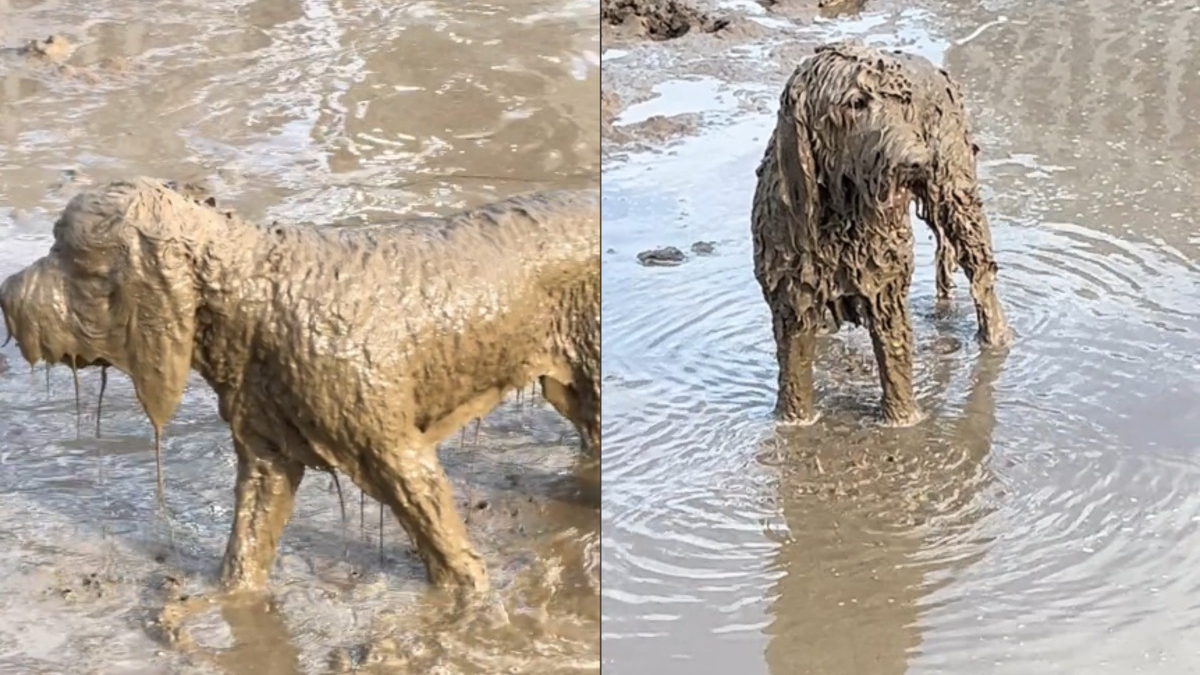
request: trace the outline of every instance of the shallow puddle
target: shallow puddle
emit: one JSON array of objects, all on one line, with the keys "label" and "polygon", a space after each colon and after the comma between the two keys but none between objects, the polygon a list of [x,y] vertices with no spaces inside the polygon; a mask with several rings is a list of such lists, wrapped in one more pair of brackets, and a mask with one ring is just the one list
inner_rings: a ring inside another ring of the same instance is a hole
[{"label": "shallow puddle", "polygon": [[[781,46],[857,34],[876,44],[906,48],[942,63],[962,83],[981,151],[980,174],[1001,270],[998,291],[1018,337],[1008,356],[983,354],[973,341],[975,317],[960,274],[953,315],[935,315],[931,237],[920,221],[912,300],[917,346],[917,392],[928,419],[912,429],[886,430],[876,422],[879,392],[869,338],[859,329],[823,339],[818,362],[819,423],[809,428],[777,428],[771,419],[776,375],[769,315],[752,274],[749,211],[756,167],[773,124],[779,88],[794,64],[762,63],[760,77],[726,77],[727,87],[751,97],[742,114],[713,123],[662,152],[635,153],[606,164],[604,175],[605,456],[602,533],[604,672],[616,675],[735,672],[749,675],[951,673],[1181,673],[1200,668],[1200,565],[1200,388],[1194,356],[1200,349],[1196,238],[1200,56],[1190,37],[1200,16],[1187,2],[1146,5],[1081,0],[1067,3],[993,2],[899,8],[885,3],[857,18],[821,21],[761,40],[774,55],[793,53]],[[739,72],[737,44],[700,41],[668,43],[678,75]],[[716,254],[673,267],[641,267],[639,250],[716,241]],[[631,68],[645,53],[640,45],[610,67]]]},{"label": "shallow puddle", "polygon": [[[97,372],[81,372],[79,411],[70,371],[31,372],[10,343],[0,357],[0,569],[0,673],[124,675],[170,673],[512,672],[597,673],[599,661],[599,553],[597,477],[578,458],[578,440],[537,395],[527,391],[441,450],[475,544],[486,560],[510,620],[452,619],[424,581],[424,570],[399,525],[343,479],[341,490],[325,476],[311,474],[302,488],[272,578],[271,598],[245,603],[216,600],[213,586],[231,521],[235,464],[227,427],[219,420],[211,391],[195,378],[167,432],[164,454],[169,518],[155,518],[152,434],[124,376],[111,376],[96,437]],[[221,201],[251,218],[357,225],[411,213],[437,213],[536,189],[594,186],[599,167],[599,41],[593,4],[576,0],[529,0],[515,3],[345,0],[287,0],[79,4],[0,0],[0,47],[13,48],[55,33],[76,45],[66,64],[31,61],[8,49],[0,54],[0,279],[46,253],[52,220],[74,192],[109,180],[141,174],[207,184]]]}]

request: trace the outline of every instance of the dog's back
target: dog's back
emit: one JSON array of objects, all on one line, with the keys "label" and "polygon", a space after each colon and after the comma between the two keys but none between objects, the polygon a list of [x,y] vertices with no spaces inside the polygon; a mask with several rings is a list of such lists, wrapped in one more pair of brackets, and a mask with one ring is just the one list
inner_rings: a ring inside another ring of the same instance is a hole
[{"label": "dog's back", "polygon": [[[305,358],[312,367],[287,369],[289,376],[329,378],[351,387],[347,395],[367,397],[370,389],[393,388],[392,394],[408,399],[419,428],[443,419],[476,393],[522,386],[587,352],[599,359],[599,194],[592,192],[546,192],[516,197],[441,218],[417,218],[364,228],[274,227],[266,235],[274,243],[261,261],[270,277],[280,279],[272,306],[281,319],[274,339],[306,347],[299,353],[285,349],[271,350]],[[314,391],[310,383],[296,383],[294,391]]]}]

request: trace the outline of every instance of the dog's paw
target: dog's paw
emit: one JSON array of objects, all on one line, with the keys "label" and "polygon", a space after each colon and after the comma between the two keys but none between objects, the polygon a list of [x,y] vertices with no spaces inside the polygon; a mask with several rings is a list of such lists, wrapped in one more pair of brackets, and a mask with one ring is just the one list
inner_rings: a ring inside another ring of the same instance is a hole
[{"label": "dog's paw", "polygon": [[1015,333],[1011,328],[1006,325],[999,328],[988,331],[981,330],[977,336],[978,341],[985,347],[996,349],[1002,349],[1011,345],[1015,339]]},{"label": "dog's paw", "polygon": [[926,414],[918,408],[913,410],[899,414],[884,414],[883,419],[883,426],[891,428],[905,428],[915,426],[926,419]]},{"label": "dog's paw", "polygon": [[811,426],[817,422],[821,417],[820,411],[814,411],[805,417],[794,415],[781,415],[779,418],[779,424],[783,426],[796,427],[806,427]]}]

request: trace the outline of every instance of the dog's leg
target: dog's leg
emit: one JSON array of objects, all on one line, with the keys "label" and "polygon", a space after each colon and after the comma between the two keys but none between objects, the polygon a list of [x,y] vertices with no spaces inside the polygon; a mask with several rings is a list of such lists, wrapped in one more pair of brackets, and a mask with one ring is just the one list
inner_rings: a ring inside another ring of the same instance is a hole
[{"label": "dog's leg", "polygon": [[954,283],[952,277],[954,270],[954,259],[955,255],[954,248],[944,231],[939,227],[933,227],[936,245],[935,259],[936,271],[936,297],[938,305],[945,307],[950,302]]},{"label": "dog's leg", "polygon": [[908,310],[908,279],[904,278],[884,288],[874,300],[866,303],[870,313],[867,323],[871,335],[882,387],[882,411],[885,423],[891,426],[910,426],[920,421],[921,415],[915,400],[913,382],[913,336]]},{"label": "dog's leg", "polygon": [[813,406],[813,364],[815,359],[817,332],[823,321],[823,307],[808,310],[809,315],[806,321],[800,322],[796,320],[790,307],[773,304],[772,308],[777,360],[779,369],[776,414],[784,422],[802,426],[814,423],[819,417]]},{"label": "dog's leg", "polygon": [[375,490],[390,507],[411,539],[424,563],[431,583],[439,587],[455,587],[468,591],[485,591],[488,587],[487,571],[481,558],[473,549],[468,539],[465,525],[455,506],[452,490],[439,464],[435,447],[418,447],[371,453],[370,475],[363,478],[374,483]]},{"label": "dog's leg", "polygon": [[235,489],[236,501],[233,528],[222,563],[221,583],[227,590],[255,590],[265,586],[277,552],[278,543],[293,507],[294,497],[303,477],[304,466],[280,453],[259,436],[234,432],[234,445],[238,460],[238,470]]},{"label": "dog's leg", "polygon": [[1008,345],[1012,338],[1012,333],[1006,321],[995,290],[997,268],[987,226],[980,216],[976,218],[962,216],[957,215],[948,219],[950,226],[949,236],[954,251],[971,285],[971,294],[976,310],[978,325],[978,338],[984,345],[996,347]]},{"label": "dog's leg", "polygon": [[[540,380],[543,396],[552,407],[573,424],[580,436],[582,449],[593,456],[600,456],[600,413],[597,396],[591,395],[592,388],[599,389],[588,383],[588,379],[577,373],[574,384],[568,385],[548,376],[542,376]],[[589,391],[588,395],[581,395],[580,391]]]}]

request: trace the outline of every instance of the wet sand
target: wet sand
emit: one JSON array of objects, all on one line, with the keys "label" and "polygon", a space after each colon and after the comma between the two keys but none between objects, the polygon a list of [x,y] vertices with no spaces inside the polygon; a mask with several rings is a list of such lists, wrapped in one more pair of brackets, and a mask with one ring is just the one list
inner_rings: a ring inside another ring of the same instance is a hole
[{"label": "wet sand", "polygon": [[[1106,1],[949,3],[868,1],[863,12],[827,17],[798,1],[767,8],[750,1],[700,7],[730,20],[731,32],[691,33],[669,41],[612,38],[602,56],[604,99],[604,424],[602,610],[605,674],[736,672],[751,675],[949,673],[1182,673],[1200,668],[1194,640],[1200,633],[1199,389],[1192,356],[1200,347],[1196,239],[1200,58],[1192,39],[1200,15],[1184,2],[1141,7]],[[920,224],[913,295],[918,401],[929,418],[909,430],[878,425],[878,385],[867,331],[848,330],[822,341],[817,373],[820,422],[809,428],[776,428],[771,419],[776,372],[768,311],[752,276],[749,210],[756,166],[772,127],[780,88],[798,59],[817,43],[844,35],[914,51],[944,66],[961,82],[980,147],[980,177],[1001,268],[998,292],[1018,338],[1006,358],[985,357],[972,339],[976,324],[960,274],[953,316],[934,313],[933,242]],[[686,254],[677,266],[644,265],[638,253],[673,246]],[[687,255],[696,241],[714,242],[714,256]]]},{"label": "wet sand", "polygon": [[[81,411],[67,369],[30,372],[12,344],[0,350],[0,552],[0,672],[40,674],[443,672],[596,673],[599,665],[599,552],[597,471],[579,458],[576,434],[536,395],[513,400],[442,449],[441,456],[510,621],[453,616],[425,583],[423,568],[391,515],[380,524],[378,508],[343,479],[345,520],[334,483],[320,475],[305,482],[283,541],[270,597],[242,603],[218,600],[213,591],[233,509],[234,456],[210,391],[195,377],[165,437],[167,520],[155,518],[153,437],[126,378],[113,374],[105,395],[100,438],[95,437],[98,372],[80,374]],[[247,218],[355,225],[386,221],[398,214],[438,214],[537,189],[594,187],[599,166],[598,46],[593,5],[571,0],[535,0],[502,6],[479,3],[308,2],[116,3],[79,9],[56,2],[0,2],[0,107],[0,278],[46,252],[52,220],[75,190],[140,173],[203,184]],[[63,58],[29,59],[15,50],[50,34],[63,35],[74,47]]]}]

